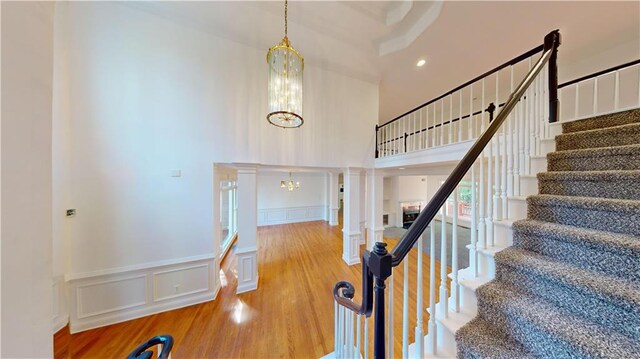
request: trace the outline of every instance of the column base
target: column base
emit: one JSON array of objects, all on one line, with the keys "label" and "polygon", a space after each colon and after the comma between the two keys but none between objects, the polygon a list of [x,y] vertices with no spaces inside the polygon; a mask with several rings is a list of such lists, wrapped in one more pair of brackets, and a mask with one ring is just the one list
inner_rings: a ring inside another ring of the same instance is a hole
[{"label": "column base", "polygon": [[348,265],[352,265],[360,263],[360,242],[362,235],[360,232],[356,232],[346,233],[343,232],[343,259]]},{"label": "column base", "polygon": [[367,248],[368,250],[372,250],[375,243],[378,242],[383,242],[383,238],[384,228],[377,228],[375,229],[369,229],[367,235]]},{"label": "column base", "polygon": [[236,293],[238,294],[255,290],[258,288],[257,256],[257,248],[244,248],[242,249],[236,249],[237,263],[237,271],[238,275],[237,282],[237,288]]},{"label": "column base", "polygon": [[330,214],[329,225],[332,226],[336,226],[339,224],[338,217],[338,208],[334,208],[330,210]]}]

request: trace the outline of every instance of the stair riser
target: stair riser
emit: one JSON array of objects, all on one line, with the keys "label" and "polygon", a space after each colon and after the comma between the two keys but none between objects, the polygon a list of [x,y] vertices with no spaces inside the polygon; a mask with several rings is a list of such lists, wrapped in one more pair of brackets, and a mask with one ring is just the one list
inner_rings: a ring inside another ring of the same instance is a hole
[{"label": "stair riser", "polygon": [[612,131],[602,130],[601,132],[589,133],[579,133],[564,135],[556,136],[556,147],[558,151],[579,149],[596,148],[627,145],[636,144],[640,143],[640,126],[629,128],[623,131]]},{"label": "stair riser", "polygon": [[553,152],[556,150],[555,141],[554,137],[550,139],[542,139],[540,142],[540,155],[542,155],[546,156],[546,154]]},{"label": "stair riser", "polygon": [[557,240],[551,235],[540,235],[520,233],[516,228],[514,235],[514,246],[557,259],[581,268],[608,275],[629,279],[635,281],[640,281],[640,266],[638,266],[638,254],[633,252],[625,253],[615,253],[608,251],[600,246],[582,243],[578,240],[566,241]]},{"label": "stair riser", "polygon": [[561,282],[551,277],[541,276],[534,272],[517,267],[507,266],[499,262],[496,278],[505,283],[510,283],[520,291],[534,295],[569,312],[627,336],[636,340],[640,340],[640,310],[632,311],[633,303],[624,303],[620,305],[626,305],[623,309],[611,299],[590,291],[582,287],[578,287]]},{"label": "stair riser", "polygon": [[578,353],[575,348],[568,343],[560,340],[552,335],[542,330],[528,321],[519,316],[517,310],[510,310],[494,303],[485,302],[481,296],[479,299],[479,312],[481,317],[523,345],[527,351],[536,356],[542,358],[560,358],[573,359],[577,357],[581,358],[586,357],[585,353]]},{"label": "stair riser", "polygon": [[[610,127],[623,125],[631,123],[636,123],[640,122],[640,110],[634,110],[632,111],[628,111],[601,116],[591,119],[586,120],[563,123],[560,131],[567,133],[571,133],[576,132]],[[552,129],[554,126],[550,126]]]},{"label": "stair riser", "polygon": [[513,234],[512,227],[505,224],[505,225],[494,224],[494,231],[495,245],[501,247],[505,247],[513,245]]},{"label": "stair riser", "polygon": [[640,200],[640,182],[636,179],[619,179],[597,180],[547,180],[541,179],[539,182],[539,194],[545,194],[569,196],[576,196],[606,198]]},{"label": "stair riser", "polygon": [[557,158],[559,159],[550,158],[548,164],[548,171],[594,171],[617,170],[636,170],[640,169],[640,153],[632,153],[630,154],[593,157],[569,158]]},{"label": "stair riser", "polygon": [[531,176],[527,176],[525,177],[521,177],[520,180],[521,196],[528,196],[538,194],[538,179],[535,177]]},{"label": "stair riser", "polygon": [[534,175],[538,173],[547,171],[547,158],[545,157],[536,157],[531,159],[531,163],[530,172]]},{"label": "stair riser", "polygon": [[529,203],[528,208],[528,219],[562,224],[605,231],[635,235],[640,235],[640,213],[633,211],[608,211],[598,208],[567,207],[558,205],[542,205]]},{"label": "stair riser", "polygon": [[519,219],[523,219],[527,217],[527,205],[526,201],[522,198],[508,198],[508,212],[509,218],[514,220]]},{"label": "stair riser", "polygon": [[438,322],[436,325],[438,335],[437,339],[437,343],[438,353],[456,353],[455,333],[450,332],[446,327]]}]

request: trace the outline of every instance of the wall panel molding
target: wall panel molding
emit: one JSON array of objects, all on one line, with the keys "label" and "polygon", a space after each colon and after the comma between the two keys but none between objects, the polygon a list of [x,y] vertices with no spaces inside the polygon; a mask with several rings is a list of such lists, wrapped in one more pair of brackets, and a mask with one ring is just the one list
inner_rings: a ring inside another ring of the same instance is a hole
[{"label": "wall panel molding", "polygon": [[70,332],[74,333],[183,307],[212,300],[216,297],[219,287],[215,271],[217,258],[199,259],[195,258],[177,262],[173,260],[170,264],[118,272],[94,276],[85,276],[67,281],[69,297],[69,314]]},{"label": "wall panel molding", "polygon": [[326,208],[324,205],[317,206],[289,207],[283,208],[258,209],[258,226],[263,226],[314,221],[325,220],[325,212]]}]

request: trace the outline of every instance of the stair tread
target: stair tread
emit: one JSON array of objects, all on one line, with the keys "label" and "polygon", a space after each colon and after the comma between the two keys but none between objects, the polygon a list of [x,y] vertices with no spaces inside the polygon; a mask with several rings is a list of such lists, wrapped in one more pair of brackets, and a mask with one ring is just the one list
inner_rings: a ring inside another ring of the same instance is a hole
[{"label": "stair tread", "polygon": [[[587,321],[581,318],[567,313],[555,306],[548,304],[534,296],[518,291],[506,284],[498,281],[493,281],[478,289],[480,300],[491,303],[492,307],[497,309],[513,320],[521,319],[531,324],[535,327],[551,336],[556,340],[569,343],[572,348],[571,353],[578,357],[584,356],[591,357],[611,357],[626,358],[637,357],[640,353],[640,344],[618,333],[609,330],[599,325]],[[548,351],[556,348],[545,347],[545,343],[541,343],[536,340],[531,340],[527,345],[534,346],[539,345],[538,350],[547,353],[545,357],[555,357],[555,353]]]},{"label": "stair tread", "polygon": [[563,133],[570,133],[593,129],[600,128],[605,128],[625,123],[640,122],[640,109],[632,109],[598,116],[575,121],[562,123],[562,127]]},{"label": "stair tread", "polygon": [[478,316],[456,333],[456,340],[461,347],[460,349],[472,351],[470,357],[477,358],[502,358],[506,359],[517,358],[535,358],[530,354],[518,343],[509,338],[502,332],[488,322]]},{"label": "stair tread", "polygon": [[592,197],[566,196],[545,194],[531,195],[527,199],[528,203],[544,206],[556,206],[573,207],[590,208],[597,207],[602,210],[613,211],[630,211],[638,213],[640,210],[640,200],[616,199]]},{"label": "stair tread", "polygon": [[640,144],[629,145],[606,147],[567,150],[551,152],[546,156],[548,160],[562,159],[567,158],[585,158],[602,157],[618,155],[635,154],[640,153]]},{"label": "stair tread", "polygon": [[640,312],[640,283],[635,283],[630,281],[580,268],[552,258],[521,248],[511,247],[496,255],[496,264],[521,268],[536,275],[554,279],[579,290],[587,291],[590,295],[594,295],[603,300],[617,304],[624,304],[625,308]]},{"label": "stair tread", "polygon": [[537,174],[537,178],[541,180],[605,180],[609,179],[613,180],[618,179],[640,179],[640,170],[604,170],[600,171],[560,171],[542,172]]},{"label": "stair tread", "polygon": [[515,231],[523,233],[530,233],[547,237],[562,241],[570,241],[582,244],[591,244],[596,245],[600,248],[616,252],[632,252],[640,257],[640,237],[632,235],[579,227],[550,222],[526,219],[514,222],[513,227]]}]

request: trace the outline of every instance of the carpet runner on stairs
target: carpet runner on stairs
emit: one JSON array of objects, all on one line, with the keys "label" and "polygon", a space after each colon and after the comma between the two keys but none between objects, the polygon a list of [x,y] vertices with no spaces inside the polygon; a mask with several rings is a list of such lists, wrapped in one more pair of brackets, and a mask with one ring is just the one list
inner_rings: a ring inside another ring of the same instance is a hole
[{"label": "carpet runner on stairs", "polygon": [[528,219],[513,222],[513,246],[495,254],[496,278],[477,289],[478,316],[455,333],[459,358],[640,358],[640,109],[563,124],[563,134],[556,137],[556,152],[548,154],[548,172],[538,174],[539,194],[528,197]]}]

